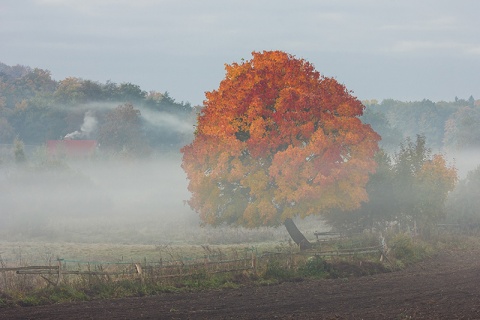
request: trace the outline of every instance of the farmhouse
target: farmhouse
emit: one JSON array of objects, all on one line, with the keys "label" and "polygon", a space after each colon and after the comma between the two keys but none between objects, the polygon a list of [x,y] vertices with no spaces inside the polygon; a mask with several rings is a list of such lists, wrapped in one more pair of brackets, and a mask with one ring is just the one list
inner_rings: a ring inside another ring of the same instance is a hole
[{"label": "farmhouse", "polygon": [[56,158],[65,157],[73,159],[87,159],[92,157],[95,153],[97,146],[97,140],[77,140],[65,139],[63,140],[48,140],[46,143],[47,154],[49,158]]}]

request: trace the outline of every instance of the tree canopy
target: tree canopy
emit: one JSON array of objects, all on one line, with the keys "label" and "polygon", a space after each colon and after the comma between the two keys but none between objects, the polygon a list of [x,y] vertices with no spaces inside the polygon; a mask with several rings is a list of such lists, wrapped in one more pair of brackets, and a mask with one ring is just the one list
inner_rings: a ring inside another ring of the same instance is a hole
[{"label": "tree canopy", "polygon": [[353,209],[369,199],[365,190],[369,173],[374,172],[376,165],[373,157],[378,148],[379,135],[360,120],[364,107],[344,86],[332,78],[321,76],[309,62],[280,51],[253,52],[252,60],[226,65],[226,76],[217,90],[207,92],[203,110],[199,116],[194,141],[183,148],[183,167],[189,179],[189,189],[192,194],[189,205],[198,212],[205,223],[216,225],[223,223],[251,227],[266,225],[279,225],[287,219],[297,216],[303,217],[325,212],[332,208]]},{"label": "tree canopy", "polygon": [[149,150],[148,146],[142,132],[141,121],[140,117],[141,113],[139,110],[134,108],[132,104],[127,103],[116,108],[108,112],[104,125],[100,128],[99,137],[99,142],[106,150],[115,153],[122,153],[132,155],[143,155],[148,154]]}]

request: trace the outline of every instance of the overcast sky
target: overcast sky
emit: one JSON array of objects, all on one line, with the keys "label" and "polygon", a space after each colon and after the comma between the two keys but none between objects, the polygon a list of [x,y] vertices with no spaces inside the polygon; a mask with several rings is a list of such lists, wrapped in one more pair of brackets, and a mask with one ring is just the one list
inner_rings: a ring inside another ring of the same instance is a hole
[{"label": "overcast sky", "polygon": [[251,51],[282,50],[312,62],[320,73],[335,78],[361,99],[378,99],[419,100],[423,99],[452,101],[456,96],[467,99],[471,95],[480,100],[480,0],[329,0],[255,0],[41,0],[0,0],[0,61],[9,65],[19,64],[50,70],[54,79],[59,80],[73,76],[105,83],[108,79],[117,83],[128,82],[140,85],[143,90],[168,91],[175,100],[189,102],[195,105],[202,103],[205,91],[216,89],[224,76],[224,64],[251,58]]}]

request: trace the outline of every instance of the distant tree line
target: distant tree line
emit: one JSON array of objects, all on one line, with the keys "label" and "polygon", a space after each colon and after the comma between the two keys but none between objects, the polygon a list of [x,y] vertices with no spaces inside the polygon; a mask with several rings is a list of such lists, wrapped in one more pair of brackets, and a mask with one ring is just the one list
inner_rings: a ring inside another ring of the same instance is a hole
[{"label": "distant tree line", "polygon": [[362,101],[366,107],[362,120],[372,126],[374,130],[382,136],[381,147],[389,151],[394,151],[404,139],[418,135],[425,136],[429,148],[439,151],[458,150],[480,147],[480,128],[477,124],[480,119],[480,100],[475,100],[471,95],[468,100],[456,98],[451,102],[440,101],[436,103],[426,99],[413,102],[405,102],[389,99],[379,102],[375,100],[368,100]]},{"label": "distant tree line", "polygon": [[[12,144],[15,139],[22,141],[26,145],[41,145],[51,139],[61,139],[74,132],[81,133],[69,136],[74,138],[93,139],[98,140],[103,149],[114,151],[120,151],[144,154],[156,150],[177,150],[190,141],[197,111],[188,103],[177,102],[166,92],[162,93],[154,91],[146,92],[137,85],[130,83],[119,84],[109,81],[104,83],[72,77],[57,81],[53,80],[49,71],[20,65],[12,66],[0,63],[0,144]],[[90,119],[90,126],[85,127],[85,121]],[[177,125],[183,123],[182,127]]]},{"label": "distant tree line", "polygon": [[[88,132],[89,138],[98,140],[118,149],[122,141],[113,141],[109,134],[122,129],[114,127],[129,122],[129,133],[138,135],[128,140],[145,144],[143,151],[150,149],[179,149],[193,138],[191,131],[181,129],[195,124],[197,111],[189,103],[177,102],[166,92],[162,93],[155,91],[146,92],[137,85],[130,83],[119,84],[109,81],[104,83],[73,77],[69,77],[59,81],[53,80],[48,70],[17,65],[9,66],[0,62],[0,144],[12,144],[15,138],[27,145],[40,145],[50,139],[60,139],[81,128],[86,112],[91,110],[97,121],[96,131]],[[409,102],[387,99],[380,102],[376,100],[363,100],[366,109],[361,119],[382,136],[381,147],[390,153],[394,151],[404,139],[421,135],[425,137],[429,148],[439,151],[480,148],[480,101],[471,96],[467,99],[456,98],[451,102],[435,102],[425,99],[421,101]],[[139,112],[129,115],[138,118],[138,130],[132,130],[131,123],[120,117],[128,115],[122,111],[127,103]],[[146,120],[153,116],[155,123]]]}]

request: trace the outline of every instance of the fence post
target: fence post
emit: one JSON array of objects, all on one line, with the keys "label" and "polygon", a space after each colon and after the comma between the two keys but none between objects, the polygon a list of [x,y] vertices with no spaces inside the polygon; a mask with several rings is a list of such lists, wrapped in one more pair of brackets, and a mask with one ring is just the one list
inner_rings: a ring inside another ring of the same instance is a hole
[{"label": "fence post", "polygon": [[163,258],[161,257],[159,261],[159,272],[158,270],[160,277],[164,274],[163,270],[164,272],[163,267]]},{"label": "fence post", "polygon": [[144,285],[144,279],[142,267],[140,263],[135,263],[136,271],[137,269],[137,274],[139,275],[140,279],[142,285]]},{"label": "fence post", "polygon": [[252,268],[255,275],[257,272],[257,266],[256,255],[254,250],[252,250]]},{"label": "fence post", "polygon": [[381,250],[381,254],[380,261],[384,261],[383,260],[386,255],[386,249],[387,251],[386,245],[385,238],[384,238],[382,233],[380,233],[379,239]]},{"label": "fence post", "polygon": [[395,265],[389,260],[387,256],[388,248],[386,241],[382,233],[380,233],[380,237],[381,253],[380,261],[382,262],[384,258],[395,270]]},{"label": "fence post", "polygon": [[60,283],[62,276],[62,263],[64,259],[58,258],[57,257],[58,267],[58,275],[57,280],[55,286],[56,286]]}]

